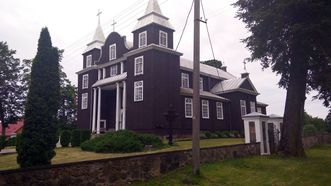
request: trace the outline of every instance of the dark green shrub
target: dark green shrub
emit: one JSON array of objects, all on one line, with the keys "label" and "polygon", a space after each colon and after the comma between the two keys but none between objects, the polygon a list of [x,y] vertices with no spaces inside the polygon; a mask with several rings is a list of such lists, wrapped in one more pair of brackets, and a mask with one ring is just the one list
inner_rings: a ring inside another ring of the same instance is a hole
[{"label": "dark green shrub", "polygon": [[215,139],[219,138],[217,134],[215,133],[211,133],[210,139],[211,137],[211,139]]},{"label": "dark green shrub", "polygon": [[217,131],[216,134],[217,134],[219,138],[228,138],[229,136],[228,132],[229,133],[228,131]]},{"label": "dark green shrub", "polygon": [[111,133],[108,133],[90,140],[86,141],[83,143],[81,145],[82,150],[87,151],[92,151],[102,153],[120,153],[137,152],[141,151],[144,149],[144,145],[140,140],[137,134],[131,131],[125,130],[121,131],[119,131]]},{"label": "dark green shrub", "polygon": [[68,147],[70,143],[71,137],[71,132],[68,130],[64,130],[61,132],[60,143],[62,147]]},{"label": "dark green shrub", "polygon": [[76,129],[72,131],[71,136],[71,145],[72,147],[76,147],[80,146],[80,135],[81,133],[79,129]]},{"label": "dark green shrub", "polygon": [[207,131],[205,132],[204,132],[206,137],[208,138],[206,139],[210,139],[212,136],[211,132]]},{"label": "dark green shrub", "polygon": [[17,138],[18,137],[11,137],[13,138],[9,138],[6,143],[6,146],[16,146],[17,142],[16,144]]},{"label": "dark green shrub", "polygon": [[200,132],[200,139],[208,139],[205,133],[206,132]]},{"label": "dark green shrub", "polygon": [[138,137],[140,141],[141,141],[143,145],[151,145],[155,148],[159,148],[163,146],[164,145],[162,141],[158,136],[151,134],[138,134]]},{"label": "dark green shrub", "polygon": [[80,143],[82,143],[88,140],[90,140],[91,136],[91,131],[89,130],[81,130],[80,139]]},{"label": "dark green shrub", "polygon": [[317,133],[317,130],[315,126],[313,125],[305,125],[303,129],[303,136],[309,136],[313,135]]},{"label": "dark green shrub", "polygon": [[5,148],[6,144],[6,137],[4,136],[0,136],[0,151]]}]

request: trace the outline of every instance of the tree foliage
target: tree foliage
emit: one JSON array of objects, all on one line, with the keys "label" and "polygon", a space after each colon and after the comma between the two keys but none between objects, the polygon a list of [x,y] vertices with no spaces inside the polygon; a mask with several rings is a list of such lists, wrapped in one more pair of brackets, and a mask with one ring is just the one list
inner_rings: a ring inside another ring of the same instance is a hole
[{"label": "tree foliage", "polygon": [[47,28],[43,28],[40,35],[38,46],[37,54],[32,63],[31,78],[25,111],[25,124],[23,128],[22,136],[17,148],[18,155],[17,160],[21,167],[27,167],[51,164],[51,160],[55,155],[54,147],[56,147],[57,139],[56,133],[57,115],[59,106],[60,90],[59,63],[59,53],[58,49],[52,46],[51,38]]},{"label": "tree foliage", "polygon": [[331,52],[331,2],[328,0],[279,0],[275,1],[269,0],[238,0],[234,5],[239,8],[237,15],[246,25],[251,34],[250,36],[243,40],[251,53],[250,61],[260,60],[263,68],[271,67],[274,72],[281,75],[279,85],[283,87],[287,88],[287,94],[284,118],[284,126],[282,130],[282,137],[280,146],[280,150],[286,155],[299,156],[304,156],[301,138],[301,134],[303,125],[305,95],[307,91],[316,90],[320,93],[316,97],[324,100],[325,106],[329,106],[329,102],[331,99],[331,66],[330,62]]},{"label": "tree foliage", "polygon": [[325,119],[325,121],[327,128],[327,130],[330,134],[331,132],[331,111],[330,109],[329,113]]},{"label": "tree foliage", "polygon": [[217,68],[221,68],[223,64],[222,63],[220,60],[213,59],[211,60],[203,61],[200,63],[204,64]]},{"label": "tree foliage", "polygon": [[326,123],[323,119],[316,117],[314,117],[310,115],[306,112],[305,111],[304,122],[304,126],[309,125],[313,125],[316,129],[318,132],[322,132],[326,131]]},{"label": "tree foliage", "polygon": [[20,64],[20,60],[14,57],[15,52],[17,51],[9,49],[9,48],[6,42],[0,42],[0,121],[2,129],[2,134],[4,137],[6,128],[8,124],[16,122],[17,119],[23,115],[23,107],[24,99],[23,92],[24,90],[21,82],[22,78],[21,72],[23,68]]}]

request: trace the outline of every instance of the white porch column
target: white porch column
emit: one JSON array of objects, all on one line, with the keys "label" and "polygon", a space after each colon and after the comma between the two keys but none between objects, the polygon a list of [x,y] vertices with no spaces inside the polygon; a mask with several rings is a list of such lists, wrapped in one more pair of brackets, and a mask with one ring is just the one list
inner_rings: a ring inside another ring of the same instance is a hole
[{"label": "white porch column", "polygon": [[120,66],[121,70],[120,71],[121,74],[124,73],[124,63],[122,62],[121,61]]},{"label": "white porch column", "polygon": [[126,128],[126,81],[123,81],[123,98],[122,102],[123,101],[122,105],[123,109],[123,113],[122,124],[122,129],[125,130]]},{"label": "white porch column", "polygon": [[102,88],[98,87],[98,104],[97,119],[97,134],[100,134],[100,125],[101,111],[101,89]]},{"label": "white porch column", "polygon": [[97,95],[96,95],[97,93],[96,88],[93,88],[93,107],[92,122],[92,132],[96,131],[95,130],[96,122],[96,99]]},{"label": "white porch column", "polygon": [[116,117],[115,130],[118,131],[119,129],[119,124],[120,108],[120,87],[118,81],[116,84]]},{"label": "white porch column", "polygon": [[107,78],[106,77],[106,68],[103,68],[103,79]]}]

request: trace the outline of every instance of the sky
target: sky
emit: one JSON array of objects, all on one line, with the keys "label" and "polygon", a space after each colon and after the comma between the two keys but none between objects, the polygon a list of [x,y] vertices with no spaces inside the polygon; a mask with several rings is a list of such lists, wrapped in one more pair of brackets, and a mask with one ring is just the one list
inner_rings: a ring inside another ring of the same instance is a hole
[{"label": "sky", "polygon": [[[106,38],[113,30],[112,24],[115,19],[115,31],[121,35],[127,37],[127,40],[132,41],[133,36],[131,32],[137,22],[137,19],[143,15],[149,0],[57,0],[0,0],[0,41],[6,41],[10,48],[17,51],[16,56],[21,59],[32,59],[36,54],[38,38],[42,27],[48,27],[52,38],[53,45],[60,49],[64,49],[64,58],[61,63],[68,77],[73,83],[77,85],[77,77],[76,72],[82,69],[83,60],[82,55],[87,43],[91,42],[98,20],[97,14],[98,10],[102,11],[101,18],[101,22]],[[245,44],[240,41],[250,34],[243,23],[235,17],[237,9],[230,5],[236,0],[203,0],[203,3],[216,59],[223,61],[228,68],[228,72],[239,77],[241,73],[245,72],[243,63],[244,59],[250,56],[250,52],[245,48]],[[278,86],[279,77],[269,69],[263,70],[259,62],[253,62],[246,65],[252,81],[259,93],[257,100],[268,104],[267,110],[269,114],[274,114],[283,115],[286,96],[286,91]],[[176,30],[174,41],[175,46],[177,45],[187,16],[192,2],[191,0],[158,0],[162,11],[165,16],[169,17],[170,21]],[[178,51],[183,53],[184,58],[192,59],[193,53],[193,12],[192,12],[182,39],[179,46]],[[328,109],[323,106],[321,101],[311,98],[317,93],[312,91],[307,97],[305,108],[309,114],[320,117],[324,119],[328,113]],[[206,25],[201,23],[201,60],[213,59],[206,29]]]}]

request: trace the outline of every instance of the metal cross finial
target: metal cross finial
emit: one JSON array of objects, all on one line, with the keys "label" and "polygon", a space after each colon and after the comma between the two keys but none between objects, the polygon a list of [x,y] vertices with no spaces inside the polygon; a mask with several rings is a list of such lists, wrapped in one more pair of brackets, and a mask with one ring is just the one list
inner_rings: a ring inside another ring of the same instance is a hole
[{"label": "metal cross finial", "polygon": [[114,19],[113,18],[113,23],[111,24],[113,27],[113,33],[115,30],[115,25],[118,23],[114,21],[116,20]]},{"label": "metal cross finial", "polygon": [[98,19],[98,23],[100,26],[100,17],[102,13],[99,8],[98,10],[98,14],[97,12]]},{"label": "metal cross finial", "polygon": [[247,72],[246,63],[247,63],[245,59],[243,63],[244,63],[244,71]]}]

